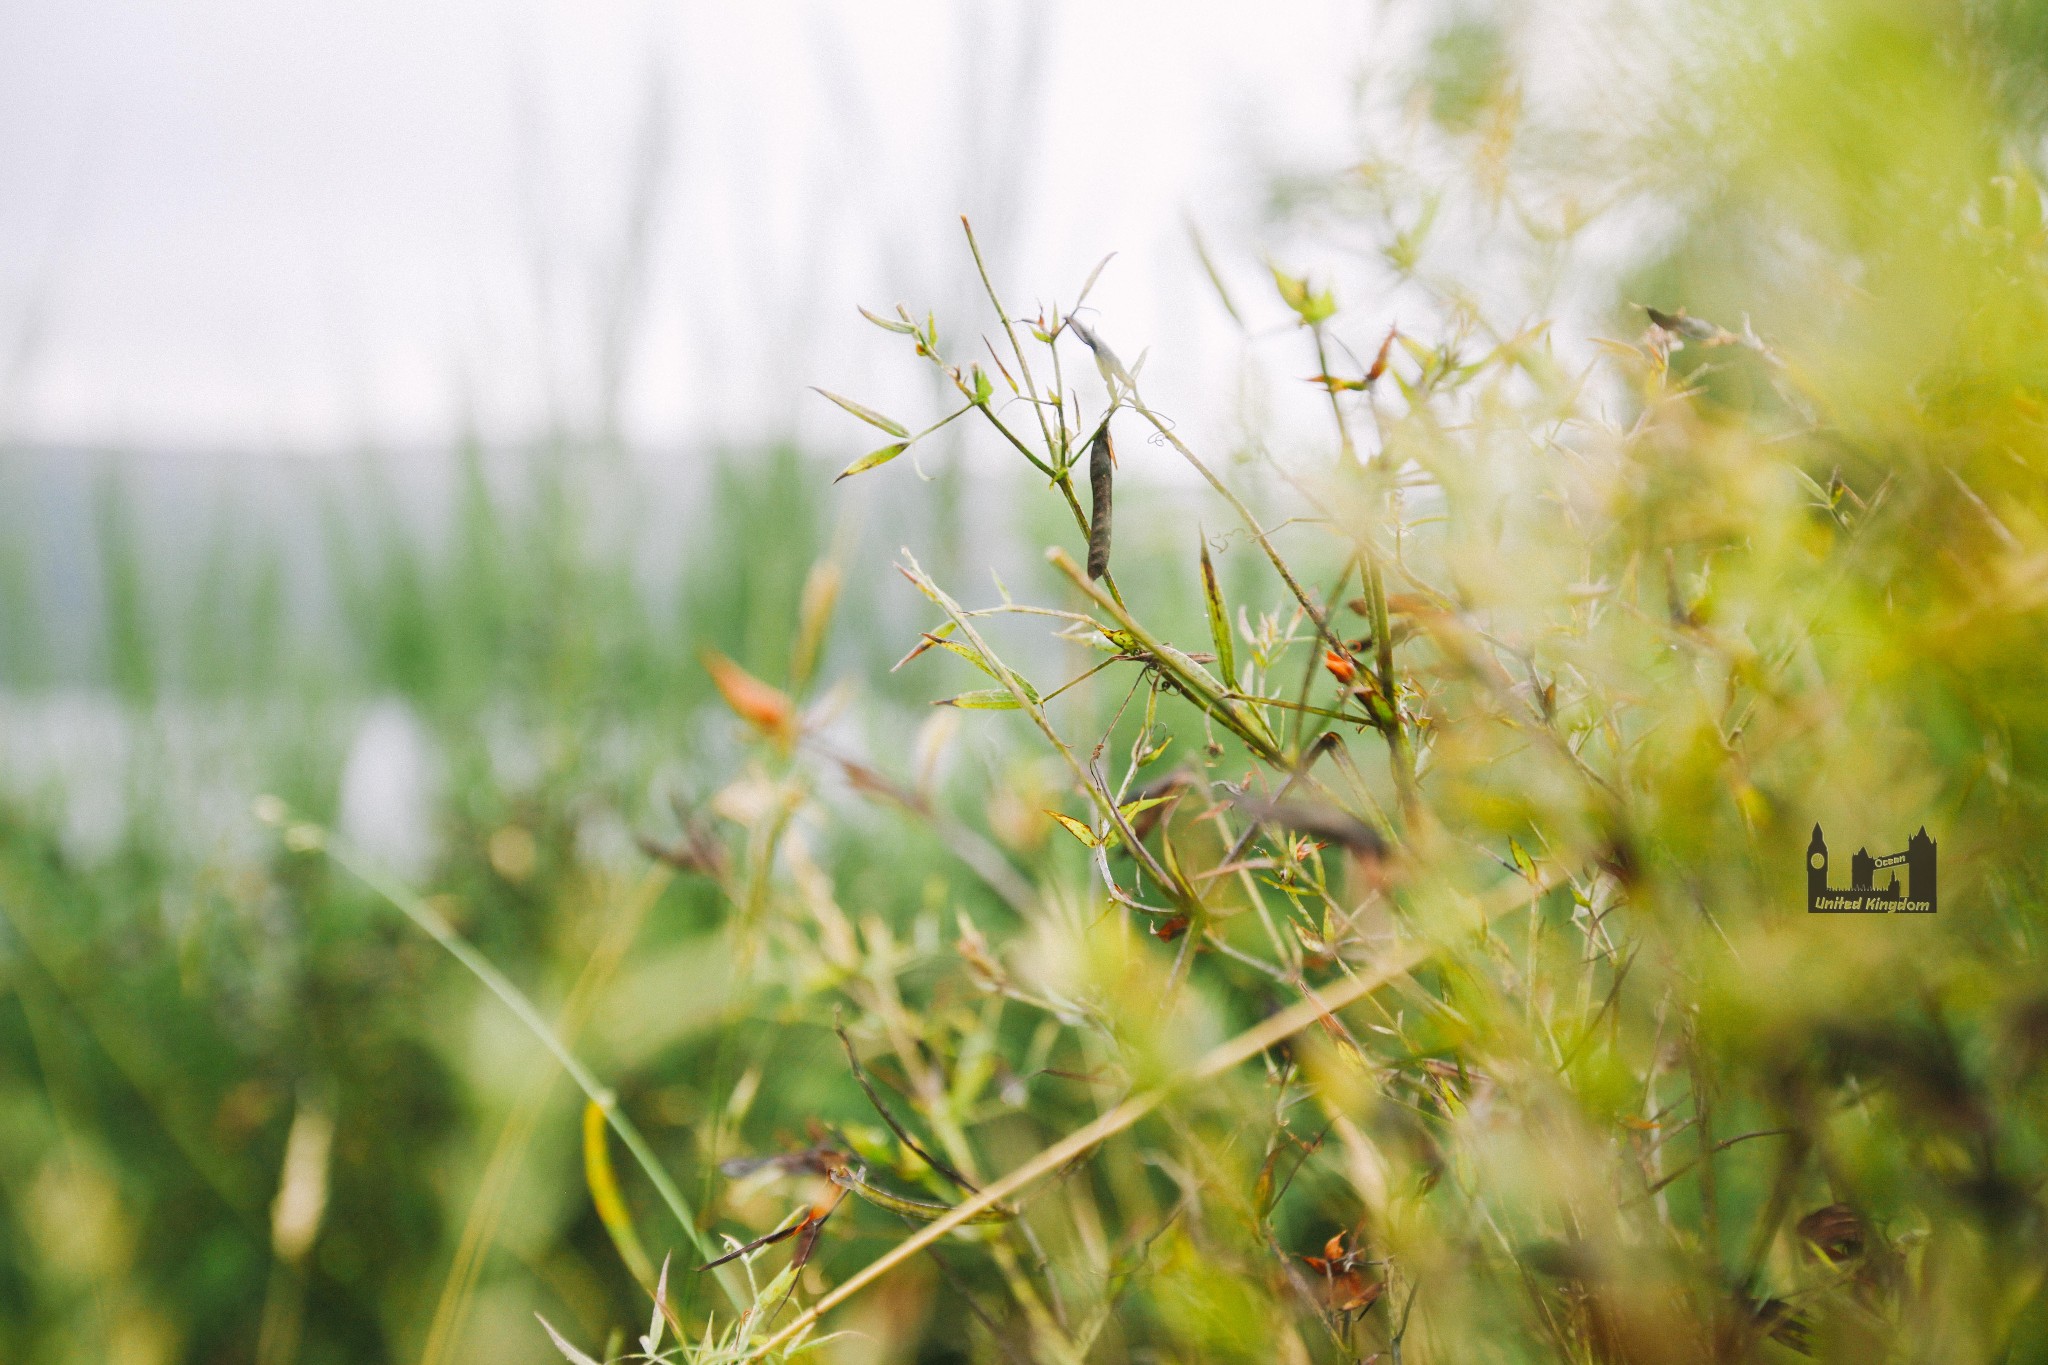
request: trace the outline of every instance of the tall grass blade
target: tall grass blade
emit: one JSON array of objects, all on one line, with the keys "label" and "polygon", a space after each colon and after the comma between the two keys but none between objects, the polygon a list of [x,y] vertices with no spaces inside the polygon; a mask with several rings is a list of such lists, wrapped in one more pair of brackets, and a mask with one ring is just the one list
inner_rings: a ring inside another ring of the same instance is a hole
[{"label": "tall grass blade", "polygon": [[1201,534],[1200,564],[1208,623],[1220,671],[1226,688],[1234,690],[1239,686],[1235,657],[1234,636],[1218,579],[1212,561],[1206,534]]},{"label": "tall grass blade", "polygon": [[[697,1223],[689,1204],[630,1118],[616,1106],[616,1098],[570,1050],[524,994],[459,934],[422,898],[352,853],[346,846],[332,841],[327,844],[327,856],[395,907],[481,981],[555,1057],[593,1105],[598,1106],[645,1173],[698,1252],[708,1261],[715,1253]],[[720,1284],[735,1308],[744,1307],[748,1299],[728,1274],[720,1274]]]}]

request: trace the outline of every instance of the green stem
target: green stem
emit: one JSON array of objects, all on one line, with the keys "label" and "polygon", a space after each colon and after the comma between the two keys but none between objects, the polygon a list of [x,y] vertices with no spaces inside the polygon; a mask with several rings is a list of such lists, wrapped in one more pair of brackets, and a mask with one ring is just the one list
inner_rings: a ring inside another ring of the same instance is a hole
[{"label": "green stem", "polygon": [[1413,752],[1402,717],[1394,670],[1393,649],[1384,581],[1376,554],[1366,545],[1360,551],[1376,651],[1376,675],[1390,718],[1383,730],[1389,746],[1389,764],[1404,814],[1411,814],[1416,795]]},{"label": "green stem", "polygon": [[1081,569],[1062,549],[1049,550],[1047,559],[1106,612],[1150,655],[1154,666],[1201,708],[1215,716],[1263,760],[1280,768],[1291,766],[1273,739],[1251,713],[1240,711],[1228,698],[1226,690],[1183,653],[1163,643],[1142,627],[1123,605],[1092,584]]},{"label": "green stem", "polygon": [[[1136,838],[1101,779],[1085,765],[1053,727],[1039,700],[975,630],[966,611],[928,576],[906,550],[906,576],[951,619],[1008,691],[1059,753],[1106,822],[1120,830],[1133,857],[1164,887],[1173,888],[1177,883],[1140,840]],[[1071,565],[1073,560],[1057,549],[1053,551]]]},{"label": "green stem", "polygon": [[[328,857],[385,899],[444,948],[490,990],[548,1050],[588,1098],[604,1113],[607,1121],[642,1168],[701,1256],[708,1262],[718,1254],[699,1229],[689,1205],[629,1116],[617,1106],[616,1096],[574,1055],[527,997],[421,897],[330,841]],[[744,1309],[750,1300],[725,1266],[715,1272],[733,1307]]]},{"label": "green stem", "polygon": [[1151,423],[1158,432],[1205,480],[1230,505],[1247,527],[1280,577],[1314,624],[1320,636],[1333,648],[1341,650],[1341,642],[1330,629],[1325,613],[1300,584],[1248,506],[1182,441],[1165,420],[1142,402],[1134,389],[1127,396],[1128,405]]},{"label": "green stem", "polygon": [[961,220],[980,279],[1009,341],[1018,364],[1025,390],[1039,424],[1048,453],[1057,459],[1058,447],[1046,422],[1026,355],[1016,334],[1012,321],[994,288],[969,220],[963,214]]},{"label": "green stem", "polygon": [[1334,420],[1340,439],[1341,454],[1347,468],[1356,462],[1356,449],[1341,404],[1338,391],[1330,382],[1331,378],[1327,356],[1323,324],[1317,323],[1311,329],[1320,373],[1324,378]]}]

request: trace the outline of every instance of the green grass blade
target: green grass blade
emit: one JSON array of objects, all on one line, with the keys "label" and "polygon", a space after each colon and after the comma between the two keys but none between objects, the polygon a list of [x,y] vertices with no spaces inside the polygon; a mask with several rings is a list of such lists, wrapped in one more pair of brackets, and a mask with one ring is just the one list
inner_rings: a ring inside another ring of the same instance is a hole
[{"label": "green grass blade", "polygon": [[1201,538],[1200,564],[1208,621],[1220,671],[1226,687],[1233,690],[1239,686],[1234,651],[1234,637],[1205,534]]},{"label": "green grass blade", "polygon": [[[328,856],[399,910],[482,982],[554,1056],[592,1104],[597,1106],[648,1177],[697,1250],[708,1262],[717,1254],[698,1226],[689,1204],[628,1115],[617,1107],[615,1095],[570,1051],[524,993],[449,925],[424,899],[367,864],[343,846],[329,842]],[[733,1307],[744,1308],[750,1300],[722,1269],[718,1279]]]}]

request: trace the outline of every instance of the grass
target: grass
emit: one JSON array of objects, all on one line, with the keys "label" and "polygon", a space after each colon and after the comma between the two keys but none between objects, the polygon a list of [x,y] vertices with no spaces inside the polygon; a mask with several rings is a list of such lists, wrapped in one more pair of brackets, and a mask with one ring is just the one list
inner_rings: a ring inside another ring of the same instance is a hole
[{"label": "grass", "polygon": [[[1323,428],[1299,456],[1228,450],[1146,398],[1159,358],[1126,356],[1084,278],[1068,303],[1017,308],[969,235],[987,309],[959,319],[877,309],[878,336],[948,397],[917,421],[834,400],[889,441],[841,477],[910,487],[899,448],[939,421],[1010,463],[990,484],[1043,559],[992,584],[836,519],[850,491],[791,451],[729,461],[684,564],[654,556],[665,528],[607,519],[618,490],[565,447],[508,476],[468,451],[444,527],[422,532],[375,486],[327,496],[317,544],[267,545],[251,519],[179,579],[118,480],[92,503],[103,638],[64,668],[13,641],[55,636],[19,526],[0,565],[9,686],[29,694],[73,668],[121,699],[128,817],[112,850],[82,854],[55,799],[16,787],[1,810],[0,1350],[9,1360],[750,1359],[1613,1361],[2036,1359],[2044,1347],[2042,878],[2043,418],[2048,275],[2034,73],[2005,27],[1848,4],[1703,8],[1702,59],[1611,156],[1686,223],[1594,326],[1544,325],[1466,281],[1470,241],[1543,259],[1564,176],[1519,100],[1512,33],[1469,15],[1438,41],[1403,109],[1433,189],[1390,160],[1363,163],[1304,202],[1334,230],[1292,241],[1260,297],[1209,269]],[[421,720],[443,772],[430,859],[409,885],[350,844],[335,794],[365,699],[395,695]],[[1838,848],[1891,849],[1922,824],[1940,841],[1942,909],[1932,917],[1807,915],[1802,870],[1813,824]],[[255,819],[206,814],[219,790],[272,794]],[[329,595],[293,575],[311,553]]]}]

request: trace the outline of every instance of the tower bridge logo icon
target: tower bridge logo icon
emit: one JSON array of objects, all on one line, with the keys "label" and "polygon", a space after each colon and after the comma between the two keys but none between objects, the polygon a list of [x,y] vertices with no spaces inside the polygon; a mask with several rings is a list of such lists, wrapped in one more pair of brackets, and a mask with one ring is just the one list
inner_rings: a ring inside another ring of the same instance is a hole
[{"label": "tower bridge logo icon", "polygon": [[[1846,890],[1830,887],[1828,880],[1828,852],[1821,828],[1817,822],[1807,851],[1808,903],[1809,913],[1934,913],[1936,909],[1936,845],[1923,826],[1900,852],[1874,856],[1862,847],[1851,858],[1851,884]],[[1904,865],[1908,882],[1902,893],[1896,869],[1883,887],[1875,884],[1877,873]]]}]

